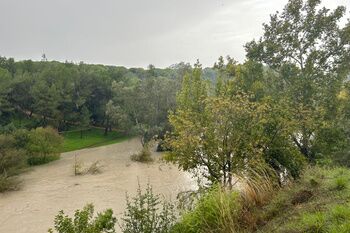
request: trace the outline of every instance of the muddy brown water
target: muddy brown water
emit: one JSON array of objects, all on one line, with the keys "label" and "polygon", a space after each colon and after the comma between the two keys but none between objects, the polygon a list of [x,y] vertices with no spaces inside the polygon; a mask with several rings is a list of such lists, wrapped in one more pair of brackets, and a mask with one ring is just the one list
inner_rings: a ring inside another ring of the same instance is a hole
[{"label": "muddy brown water", "polygon": [[[149,182],[155,193],[163,195],[166,199],[175,200],[178,192],[195,189],[195,183],[189,174],[178,170],[177,167],[157,161],[151,164],[144,164],[130,161],[130,155],[140,150],[141,146],[139,140],[135,138],[121,143],[95,148],[79,150],[79,151],[63,153],[60,160],[41,166],[36,167],[20,176],[23,183],[21,189],[17,191],[0,194],[0,233],[36,233],[47,232],[48,228],[52,227],[54,218],[58,211],[63,209],[67,214],[72,215],[76,209],[81,209],[86,203],[94,203],[97,212],[108,208],[112,208],[116,216],[120,217],[124,210],[126,205],[125,201],[126,193],[130,196],[135,195],[139,183],[144,189]],[[92,175],[74,176],[74,160],[75,154],[84,167],[97,160],[101,161],[102,169],[102,174]]]}]

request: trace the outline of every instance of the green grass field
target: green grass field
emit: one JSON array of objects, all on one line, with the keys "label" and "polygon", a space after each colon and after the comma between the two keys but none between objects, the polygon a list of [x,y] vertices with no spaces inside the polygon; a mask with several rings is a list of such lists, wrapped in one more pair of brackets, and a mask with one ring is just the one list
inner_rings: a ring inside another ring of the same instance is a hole
[{"label": "green grass field", "polygon": [[129,139],[130,137],[122,135],[121,133],[117,132],[109,132],[107,136],[104,135],[104,131],[105,130],[101,129],[91,128],[93,129],[85,130],[83,132],[83,136],[81,139],[81,135],[80,131],[77,131],[63,132],[62,135],[64,137],[63,152],[65,152],[77,150],[85,148],[88,148],[100,146],[107,145],[120,142]]}]

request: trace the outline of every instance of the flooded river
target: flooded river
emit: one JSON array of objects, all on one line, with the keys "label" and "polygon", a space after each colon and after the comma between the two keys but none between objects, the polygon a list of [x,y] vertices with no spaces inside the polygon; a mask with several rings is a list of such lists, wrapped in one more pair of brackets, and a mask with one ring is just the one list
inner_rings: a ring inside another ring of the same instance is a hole
[{"label": "flooded river", "polygon": [[[147,164],[138,163],[130,161],[130,155],[140,150],[141,146],[137,138],[124,142],[112,145],[66,153],[62,154],[61,159],[46,165],[37,167],[21,176],[22,188],[18,191],[0,194],[0,233],[36,233],[47,232],[48,228],[53,226],[54,216],[62,209],[71,216],[75,209],[79,209],[88,203],[94,203],[96,211],[101,211],[107,208],[112,208],[117,218],[125,210],[125,200],[126,192],[130,196],[134,195],[138,186],[138,181],[144,189],[148,182],[152,185],[154,192],[162,195],[168,199],[175,200],[178,193],[182,191],[193,189],[195,185],[189,174],[180,171],[174,166],[158,162]],[[95,175],[74,176],[74,155],[86,166],[97,160],[102,163],[102,173]]]}]

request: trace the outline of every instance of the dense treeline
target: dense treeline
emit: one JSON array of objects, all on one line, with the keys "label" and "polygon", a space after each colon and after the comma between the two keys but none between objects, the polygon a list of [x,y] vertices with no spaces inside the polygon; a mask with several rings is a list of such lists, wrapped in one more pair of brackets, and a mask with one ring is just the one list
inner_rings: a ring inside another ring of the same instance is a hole
[{"label": "dense treeline", "polygon": [[[156,124],[165,119],[163,111],[171,106],[183,72],[190,69],[189,65],[183,63],[168,69],[161,70],[150,66],[148,70],[109,66],[66,63],[42,61],[34,62],[30,60],[16,62],[11,58],[0,57],[0,94],[1,124],[6,125],[18,114],[25,114],[30,117],[35,116],[37,126],[45,126],[50,125],[62,131],[72,125],[85,126],[92,124],[108,128],[113,126],[123,119],[123,114],[127,114],[126,119],[131,124],[144,123],[145,119],[141,119],[141,115],[148,115],[147,123]],[[159,98],[167,93],[168,99]],[[158,115],[152,116],[153,112]],[[166,102],[156,102],[165,100]]]},{"label": "dense treeline", "polygon": [[[0,130],[5,131],[9,128],[13,128],[14,121],[22,120],[23,116],[31,121],[30,128],[50,126],[62,131],[73,127],[82,129],[87,128],[91,125],[104,127],[106,135],[111,128],[116,128],[128,134],[134,133],[143,135],[144,140],[148,140],[152,136],[163,132],[167,126],[167,111],[175,108],[175,96],[181,85],[183,75],[193,68],[187,63],[180,63],[165,69],[158,69],[151,65],[147,69],[137,68],[130,68],[111,66],[66,63],[45,60],[38,62],[28,60],[16,62],[11,58],[0,57]],[[207,79],[211,80],[215,79],[215,72],[209,68],[205,70]]]}]

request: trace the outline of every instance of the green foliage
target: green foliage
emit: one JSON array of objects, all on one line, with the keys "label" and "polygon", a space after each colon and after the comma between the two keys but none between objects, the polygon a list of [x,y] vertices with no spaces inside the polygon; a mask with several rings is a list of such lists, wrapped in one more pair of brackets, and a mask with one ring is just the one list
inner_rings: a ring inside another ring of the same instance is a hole
[{"label": "green foliage", "polygon": [[242,231],[240,224],[240,219],[242,211],[242,205],[238,193],[226,190],[217,186],[206,193],[199,200],[193,210],[183,214],[178,223],[175,224],[172,231],[174,233],[210,233],[231,232],[233,233]]},{"label": "green foliage", "polygon": [[106,128],[104,133],[108,134],[112,127],[129,134],[132,128],[141,124],[145,125],[149,128],[159,127],[165,129],[168,124],[167,117],[167,111],[175,107],[175,94],[179,87],[184,71],[192,69],[188,64],[180,64],[164,69],[153,68],[149,70],[138,68],[130,68],[98,65],[65,63],[44,60],[39,62],[29,61],[15,61],[11,58],[0,57],[3,64],[0,68],[0,125],[8,124],[21,114],[36,122],[35,127],[43,127],[50,126],[62,131],[67,130],[71,125],[86,129],[89,124]]},{"label": "green foliage", "polygon": [[344,133],[334,124],[342,118],[337,96],[350,71],[348,59],[350,41],[346,35],[350,26],[340,27],[339,22],[345,14],[345,7],[340,6],[332,11],[326,8],[320,8],[321,0],[290,0],[282,12],[271,15],[270,24],[264,24],[264,35],[257,41],[253,40],[246,45],[248,59],[260,62],[273,70],[269,76],[276,77],[273,81],[278,84],[273,84],[271,91],[275,97],[287,100],[292,121],[296,127],[290,136],[302,154],[312,162],[319,156],[328,156],[328,153],[341,150],[337,144],[344,140]]},{"label": "green foliage", "polygon": [[[115,233],[115,227],[116,219],[113,215],[113,212],[110,208],[101,213],[98,213],[96,217],[94,217],[94,207],[92,204],[88,204],[81,210],[76,210],[73,218],[68,217],[70,216],[65,215],[63,211],[60,211],[58,215],[55,218],[55,224],[54,228],[56,233]],[[50,228],[48,232],[53,233],[54,231]]]},{"label": "green foliage", "polygon": [[137,191],[137,195],[130,200],[127,196],[127,207],[119,225],[123,233],[169,233],[174,223],[175,219],[174,207],[171,203],[161,200],[159,196],[154,194],[150,185],[148,185],[144,193],[141,190],[140,185]]},{"label": "green foliage", "polygon": [[54,129],[50,128],[37,128],[29,131],[29,139],[26,148],[28,156],[28,165],[37,165],[47,163],[54,160],[58,159],[60,155],[61,148],[63,143],[63,139]]},{"label": "green foliage", "polygon": [[113,82],[113,89],[114,96],[113,100],[109,101],[106,106],[106,113],[108,117],[108,122],[111,126],[120,128],[130,134],[131,133],[141,136],[141,141],[142,145],[146,145],[153,137],[158,135],[168,127],[168,111],[174,108],[175,104],[176,82],[173,80],[160,77],[156,78],[150,77],[145,80],[129,79],[131,80],[117,82]]},{"label": "green foliage", "polygon": [[[294,131],[295,127],[290,121],[289,113],[285,108],[286,104],[281,100],[275,100],[270,97],[265,97],[263,90],[259,95],[249,94],[251,86],[255,86],[254,79],[262,74],[260,65],[249,61],[246,65],[237,65],[230,58],[226,64],[221,59],[216,66],[220,75],[215,87],[208,84],[201,75],[201,70],[199,64],[192,72],[184,77],[182,89],[178,94],[176,111],[170,114],[169,120],[173,128],[168,137],[168,143],[171,149],[166,158],[173,161],[185,170],[195,172],[212,183],[219,182],[225,185],[232,186],[232,177],[255,165],[268,163],[279,173],[284,173],[286,169],[289,176],[298,177],[305,164],[305,160],[295,146],[290,136]],[[245,77],[253,75],[252,80]],[[209,90],[215,89],[214,93]]]},{"label": "green foliage", "polygon": [[12,122],[3,126],[0,125],[0,134],[9,134],[15,131],[16,129],[15,125]]}]

